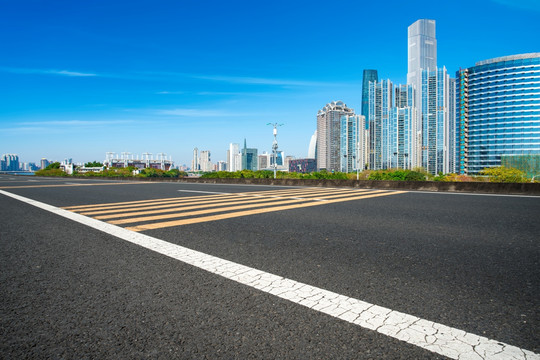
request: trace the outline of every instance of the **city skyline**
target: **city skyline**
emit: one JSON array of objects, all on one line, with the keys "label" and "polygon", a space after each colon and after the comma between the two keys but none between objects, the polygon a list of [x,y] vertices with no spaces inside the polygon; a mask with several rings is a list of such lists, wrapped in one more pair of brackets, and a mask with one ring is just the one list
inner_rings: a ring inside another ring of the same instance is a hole
[{"label": "city skyline", "polygon": [[[358,17],[357,24],[336,17],[335,27],[321,26],[320,20],[327,8],[324,2],[275,2],[247,8],[248,2],[232,1],[227,6],[216,1],[205,5],[162,2],[156,5],[145,1],[108,3],[100,1],[84,5],[61,1],[50,4],[38,1],[0,2],[4,10],[0,15],[5,55],[0,63],[0,153],[17,153],[22,162],[38,162],[44,157],[53,160],[72,158],[76,162],[103,161],[106,152],[165,153],[178,164],[190,165],[194,147],[212,152],[213,163],[225,159],[229,143],[241,143],[246,137],[251,147],[270,152],[273,138],[268,122],[285,123],[279,134],[280,149],[299,158],[306,157],[311,137],[317,126],[316,112],[330,102],[341,100],[360,114],[362,99],[362,74],[364,69],[377,69],[379,79],[389,79],[396,83],[407,83],[407,27],[419,18],[434,19],[437,23],[438,66],[447,68],[451,77],[460,68],[472,67],[476,62],[492,58],[538,51],[535,35],[540,31],[540,25],[534,21],[540,13],[540,6],[533,1],[487,0],[436,4],[421,1],[405,4],[391,2],[391,9],[353,2],[339,2],[332,5]],[[362,15],[375,12],[388,14],[385,33],[368,30],[383,20]],[[465,27],[458,25],[455,14],[466,7],[476,18]],[[338,42],[343,53],[324,50]]]}]

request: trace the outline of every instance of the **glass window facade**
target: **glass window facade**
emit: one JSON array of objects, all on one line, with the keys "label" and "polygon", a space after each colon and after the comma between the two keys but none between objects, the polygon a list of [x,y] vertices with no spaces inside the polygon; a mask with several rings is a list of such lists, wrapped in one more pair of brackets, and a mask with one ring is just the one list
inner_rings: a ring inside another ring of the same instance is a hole
[{"label": "glass window facade", "polygon": [[456,72],[456,139],[458,143],[456,161],[461,174],[477,174],[486,167],[501,166],[501,157],[512,155],[540,154],[540,53],[504,57],[481,62],[476,66]]}]

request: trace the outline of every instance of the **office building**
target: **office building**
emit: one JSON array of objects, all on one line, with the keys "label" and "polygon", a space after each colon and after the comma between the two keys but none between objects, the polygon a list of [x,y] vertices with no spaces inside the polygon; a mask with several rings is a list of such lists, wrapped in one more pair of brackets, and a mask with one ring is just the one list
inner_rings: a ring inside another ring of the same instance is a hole
[{"label": "office building", "polygon": [[455,99],[457,116],[455,140],[458,141],[456,163],[460,174],[477,174],[485,168],[501,165],[502,158],[518,155],[533,155],[540,154],[540,53],[530,53],[496,58],[478,62],[472,67],[460,70],[456,74],[457,81]]},{"label": "office building", "polygon": [[328,171],[339,171],[341,164],[340,137],[341,115],[354,115],[354,110],[347,107],[345,103],[341,101],[334,101],[329,103],[322,109],[318,111],[317,118],[317,165],[319,169],[325,169]]},{"label": "office building", "polygon": [[239,150],[239,144],[235,143],[230,143],[228,152],[227,165],[228,171],[233,172],[241,170],[242,166],[242,161],[241,154]]},{"label": "office building", "polygon": [[242,170],[249,170],[256,171],[258,168],[258,150],[254,148],[247,148],[247,146],[246,139],[244,139],[244,147],[242,150],[241,156],[242,162]]},{"label": "office building", "polygon": [[454,100],[449,97],[454,94],[453,86],[454,80],[449,77],[445,67],[437,68],[437,45],[435,20],[420,19],[408,27],[408,62],[407,85],[412,86],[413,92],[413,98],[412,107],[416,108],[411,126],[413,143],[410,158],[410,165],[414,167],[421,166],[430,173],[447,173],[455,167],[455,154],[450,152],[455,148],[455,136],[450,128],[454,121],[455,109]]},{"label": "office building", "polygon": [[453,105],[453,101],[450,101],[450,94],[449,87],[452,82],[447,72],[445,67],[437,69],[421,71],[421,101],[417,107],[421,126],[421,166],[427,171],[433,174],[442,173],[448,173],[450,169],[450,159],[452,155],[449,152],[450,133],[449,129],[450,123],[450,116],[454,114]]},{"label": "office building", "polygon": [[389,124],[391,108],[394,106],[394,88],[391,80],[382,80],[369,83],[369,132],[370,146],[369,165],[370,169],[376,170],[385,169],[391,167],[388,163],[388,156],[389,150],[388,146],[389,136]]},{"label": "office building", "polygon": [[200,158],[199,167],[201,171],[208,172],[213,171],[213,165],[211,161],[211,155],[210,151],[201,151],[200,154]]},{"label": "office building", "polygon": [[362,94],[362,103],[361,114],[365,117],[366,121],[365,127],[367,128],[369,127],[369,82],[378,82],[378,75],[377,70],[368,69],[363,70]]},{"label": "office building", "polygon": [[196,171],[200,170],[199,164],[199,160],[198,149],[196,146],[193,151],[192,165],[191,167],[192,171]]}]

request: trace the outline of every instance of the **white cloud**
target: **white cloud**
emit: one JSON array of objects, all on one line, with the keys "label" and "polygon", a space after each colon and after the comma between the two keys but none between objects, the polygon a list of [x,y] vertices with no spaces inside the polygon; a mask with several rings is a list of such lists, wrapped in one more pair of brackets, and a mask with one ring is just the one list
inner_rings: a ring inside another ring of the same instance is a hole
[{"label": "white cloud", "polygon": [[0,71],[5,72],[19,74],[29,74],[52,75],[56,75],[72,77],[90,77],[99,76],[99,74],[78,72],[65,70],[41,69],[19,68],[4,67],[0,67]]}]

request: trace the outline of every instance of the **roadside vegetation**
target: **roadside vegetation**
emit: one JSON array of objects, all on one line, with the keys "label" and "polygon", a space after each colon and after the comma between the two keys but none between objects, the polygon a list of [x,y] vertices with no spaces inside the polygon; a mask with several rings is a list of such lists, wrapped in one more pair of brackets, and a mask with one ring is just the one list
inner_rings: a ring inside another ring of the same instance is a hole
[{"label": "roadside vegetation", "polygon": [[[510,183],[522,183],[531,181],[524,172],[514,168],[507,168],[503,166],[484,169],[479,176],[458,175],[453,173],[433,175],[420,168],[411,169],[365,170],[358,174],[358,180],[414,181],[459,182],[487,182]],[[99,177],[119,177],[166,178],[181,178],[189,176],[186,172],[175,169],[167,171],[152,168],[138,169],[133,167],[104,169],[99,172],[91,172],[81,173],[75,170],[73,175],[66,174],[61,168],[58,162],[49,165],[46,169],[35,171],[36,176],[66,176]],[[307,174],[299,173],[293,173],[278,171],[275,176],[279,179],[320,179],[357,180],[357,173],[330,172],[324,170]],[[247,170],[232,172],[223,171],[203,173],[200,178],[243,178],[247,179],[274,178],[274,171],[264,170],[255,171]],[[84,164],[88,167],[98,167],[103,165],[97,162]],[[534,182],[539,182],[537,178]]]}]

